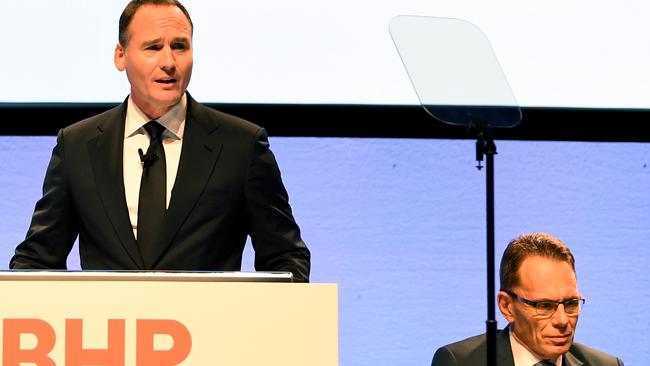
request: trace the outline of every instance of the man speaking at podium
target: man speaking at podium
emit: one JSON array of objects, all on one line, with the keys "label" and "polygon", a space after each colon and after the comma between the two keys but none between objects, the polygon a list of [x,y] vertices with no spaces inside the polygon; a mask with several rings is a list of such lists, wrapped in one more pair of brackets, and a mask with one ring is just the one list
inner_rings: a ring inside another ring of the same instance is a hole
[{"label": "man speaking at podium", "polygon": [[[578,317],[585,301],[579,293],[577,286],[574,258],[568,247],[558,239],[543,232],[523,235],[511,241],[505,250],[501,261],[500,272],[501,290],[498,295],[498,307],[509,324],[505,329],[498,332],[496,342],[497,366],[623,366],[622,361],[612,356],[581,344],[573,343]],[[432,366],[477,366],[486,365],[487,361],[486,339],[485,335],[479,335],[439,348],[433,357]]]},{"label": "man speaking at podium", "polygon": [[193,66],[192,21],[185,7],[176,0],[132,0],[123,11],[119,23],[119,40],[114,53],[114,62],[118,70],[125,71],[131,87],[130,96],[117,107],[63,129],[59,132],[43,185],[43,196],[37,203],[26,238],[16,249],[10,264],[11,269],[65,269],[67,257],[78,235],[81,267],[90,270],[175,270],[240,271],[245,238],[250,235],[255,252],[255,269],[263,271],[288,271],[293,273],[295,281],[305,282],[309,279],[310,253],[302,239],[288,202],[288,197],[264,129],[241,119],[206,107],[198,103],[186,92]]}]

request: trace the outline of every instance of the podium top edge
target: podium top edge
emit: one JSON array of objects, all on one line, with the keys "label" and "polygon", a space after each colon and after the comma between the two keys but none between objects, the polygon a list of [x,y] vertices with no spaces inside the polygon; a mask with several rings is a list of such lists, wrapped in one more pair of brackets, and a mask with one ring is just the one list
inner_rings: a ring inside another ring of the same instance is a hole
[{"label": "podium top edge", "polygon": [[288,272],[191,272],[169,271],[55,271],[27,270],[13,271],[2,270],[0,273],[0,281],[149,281],[172,282],[292,282],[292,273]]}]

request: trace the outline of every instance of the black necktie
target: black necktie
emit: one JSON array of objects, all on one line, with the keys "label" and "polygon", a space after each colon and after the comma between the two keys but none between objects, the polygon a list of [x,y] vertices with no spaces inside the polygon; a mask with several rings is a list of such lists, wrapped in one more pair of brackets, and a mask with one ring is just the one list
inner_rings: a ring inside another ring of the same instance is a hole
[{"label": "black necktie", "polygon": [[162,228],[166,210],[166,164],[161,135],[165,128],[156,121],[149,121],[144,127],[150,137],[150,144],[145,155],[139,152],[143,166],[139,195],[137,234],[137,242],[146,265],[149,267],[155,259],[158,242],[158,234]]}]

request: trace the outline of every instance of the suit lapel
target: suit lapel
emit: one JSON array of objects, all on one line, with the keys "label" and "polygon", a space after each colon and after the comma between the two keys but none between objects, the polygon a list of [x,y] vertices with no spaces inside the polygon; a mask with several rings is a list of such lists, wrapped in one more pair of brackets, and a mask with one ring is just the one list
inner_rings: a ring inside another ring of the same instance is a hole
[{"label": "suit lapel", "polygon": [[162,231],[158,255],[154,258],[145,258],[146,268],[154,268],[155,264],[171,244],[178,231],[192,210],[203,191],[212,173],[221,151],[222,144],[216,137],[217,124],[206,115],[205,108],[192,99],[188,93],[188,109],[186,118],[182,149],[177,173]]},{"label": "suit lapel", "polygon": [[510,342],[509,331],[509,325],[502,330],[497,333],[497,338],[496,342],[497,346],[497,365],[508,366],[514,366],[514,359]]},{"label": "suit lapel", "polygon": [[124,132],[124,124],[126,113],[126,101],[119,106],[107,112],[102,123],[98,126],[98,135],[88,141],[88,149],[97,190],[105,211],[120,242],[137,268],[143,268],[143,263],[132,230],[127,208],[123,180],[123,167],[122,163]]},{"label": "suit lapel", "polygon": [[571,353],[571,349],[570,351],[563,355],[563,366],[587,366],[587,364],[585,364],[576,357]]}]

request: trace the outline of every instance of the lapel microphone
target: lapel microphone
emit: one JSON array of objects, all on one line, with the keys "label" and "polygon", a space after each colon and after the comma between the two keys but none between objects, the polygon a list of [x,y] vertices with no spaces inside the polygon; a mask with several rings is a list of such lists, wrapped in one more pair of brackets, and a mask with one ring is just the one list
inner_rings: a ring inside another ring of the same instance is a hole
[{"label": "lapel microphone", "polygon": [[151,166],[158,158],[159,157],[155,154],[151,154],[151,153],[144,154],[142,149],[140,148],[139,147],[138,151],[140,159],[143,164],[145,168]]}]

